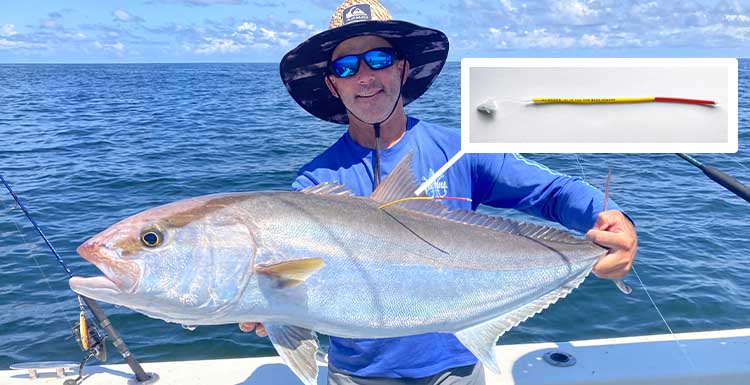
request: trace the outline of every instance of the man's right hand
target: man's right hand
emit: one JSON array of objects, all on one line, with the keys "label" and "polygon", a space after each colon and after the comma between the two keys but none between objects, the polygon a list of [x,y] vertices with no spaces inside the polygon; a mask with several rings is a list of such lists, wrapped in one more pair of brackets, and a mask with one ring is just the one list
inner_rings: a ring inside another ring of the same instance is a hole
[{"label": "man's right hand", "polygon": [[266,337],[267,333],[265,329],[261,323],[251,322],[241,322],[243,323],[239,323],[239,328],[244,332],[252,332],[255,328],[256,335],[260,337]]}]

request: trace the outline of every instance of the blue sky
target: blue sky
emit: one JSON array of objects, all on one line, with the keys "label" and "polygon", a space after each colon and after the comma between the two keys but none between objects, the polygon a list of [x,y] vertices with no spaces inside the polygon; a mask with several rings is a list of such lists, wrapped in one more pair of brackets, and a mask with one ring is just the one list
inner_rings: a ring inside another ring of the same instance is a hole
[{"label": "blue sky", "polygon": [[[278,62],[286,52],[311,35],[327,28],[329,18],[341,0],[314,0],[297,2],[264,0],[189,0],[91,1],[69,0],[10,1],[0,0],[0,63],[28,62]],[[619,57],[623,56],[648,57],[750,57],[750,0],[629,1],[615,0],[552,0],[530,1],[504,0],[414,0],[406,1],[382,0],[395,18],[439,29],[447,34],[451,43],[450,60],[457,61],[464,57]]]}]

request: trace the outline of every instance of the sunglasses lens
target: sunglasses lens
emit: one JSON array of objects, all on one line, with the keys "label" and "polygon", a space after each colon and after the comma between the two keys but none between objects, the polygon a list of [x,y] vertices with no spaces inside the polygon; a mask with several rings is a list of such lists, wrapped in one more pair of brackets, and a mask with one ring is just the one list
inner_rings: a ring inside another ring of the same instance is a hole
[{"label": "sunglasses lens", "polygon": [[364,56],[366,62],[369,67],[374,70],[383,69],[391,66],[393,62],[394,55],[392,50],[380,49],[375,49],[365,53]]},{"label": "sunglasses lens", "polygon": [[348,56],[344,56],[337,59],[332,63],[332,68],[334,72],[337,77],[343,78],[355,75],[357,73],[359,64],[359,58],[355,55],[350,55]]},{"label": "sunglasses lens", "polygon": [[397,55],[395,50],[388,48],[376,48],[361,54],[355,55],[349,55],[341,57],[333,61],[330,66],[334,75],[340,78],[345,78],[355,75],[359,69],[359,61],[361,57],[364,60],[368,67],[374,70],[378,70],[390,67],[393,63]]}]

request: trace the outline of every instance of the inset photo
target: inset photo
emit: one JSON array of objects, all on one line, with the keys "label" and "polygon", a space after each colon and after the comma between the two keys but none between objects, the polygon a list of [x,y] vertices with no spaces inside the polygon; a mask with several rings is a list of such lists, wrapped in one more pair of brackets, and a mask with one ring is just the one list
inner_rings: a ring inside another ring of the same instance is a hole
[{"label": "inset photo", "polygon": [[463,59],[461,66],[462,85],[461,94],[462,148],[470,152],[616,153],[736,152],[738,144],[737,95],[737,59],[686,59],[682,58],[636,59],[632,58],[602,59],[537,58],[533,59]]}]

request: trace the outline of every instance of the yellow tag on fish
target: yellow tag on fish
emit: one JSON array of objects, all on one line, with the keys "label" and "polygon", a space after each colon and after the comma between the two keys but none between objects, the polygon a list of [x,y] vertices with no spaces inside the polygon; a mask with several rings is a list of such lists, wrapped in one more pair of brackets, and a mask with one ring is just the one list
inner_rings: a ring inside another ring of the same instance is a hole
[{"label": "yellow tag on fish", "polygon": [[83,311],[81,311],[79,317],[79,329],[81,341],[81,345],[84,350],[88,350],[89,346],[88,335],[88,330],[85,315]]},{"label": "yellow tag on fish", "polygon": [[305,259],[287,261],[273,264],[256,266],[256,271],[271,276],[277,280],[280,287],[285,288],[298,286],[302,283],[311,275],[322,268],[325,264],[322,258],[309,258]]}]

